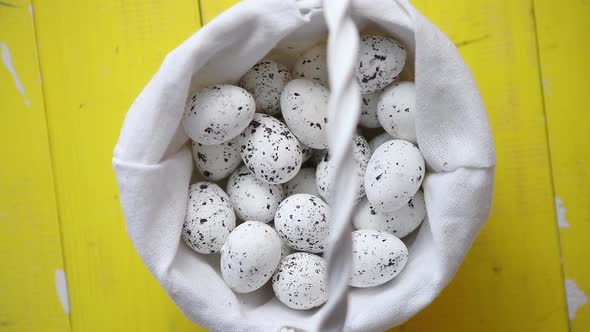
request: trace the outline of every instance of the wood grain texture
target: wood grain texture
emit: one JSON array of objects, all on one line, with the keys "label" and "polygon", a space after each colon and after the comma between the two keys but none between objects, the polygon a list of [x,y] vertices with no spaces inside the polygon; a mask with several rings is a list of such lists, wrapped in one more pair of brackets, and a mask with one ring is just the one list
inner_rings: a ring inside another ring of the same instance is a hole
[{"label": "wood grain texture", "polygon": [[75,331],[195,331],[195,326],[182,316],[141,262],[125,232],[114,176],[111,167],[112,152],[125,114],[131,103],[156,70],[166,54],[196,30],[200,26],[198,7],[190,0],[162,1],[126,1],[104,0],[80,1],[54,0],[34,2],[35,17],[44,85],[50,142],[55,169],[57,201],[59,209],[71,303],[71,327]]},{"label": "wood grain texture", "polygon": [[556,216],[559,227],[564,276],[568,285],[567,293],[569,298],[570,324],[572,332],[590,331],[590,304],[588,300],[590,293],[590,264],[588,264],[588,241],[590,234],[590,114],[588,104],[585,99],[588,95],[588,80],[590,76],[590,36],[590,2],[569,0],[558,3],[553,1],[543,0],[535,0],[535,13],[540,64],[544,93],[546,124],[548,132],[556,206]]},{"label": "wood grain texture", "polygon": [[0,263],[0,331],[69,331],[69,316],[62,306],[56,288],[55,273],[64,269],[57,211],[55,203],[54,184],[47,135],[47,130],[33,19],[29,1],[1,1],[0,6],[0,160]]}]

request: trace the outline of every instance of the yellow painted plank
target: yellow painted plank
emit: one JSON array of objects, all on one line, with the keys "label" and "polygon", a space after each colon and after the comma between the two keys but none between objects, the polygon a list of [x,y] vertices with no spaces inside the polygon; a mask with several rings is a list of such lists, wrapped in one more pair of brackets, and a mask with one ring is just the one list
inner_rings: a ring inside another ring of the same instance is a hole
[{"label": "yellow painted plank", "polygon": [[566,331],[568,327],[559,257],[558,236],[554,221],[553,198],[547,140],[543,118],[543,104],[536,42],[532,0],[472,0],[445,2],[430,0],[417,0],[414,4],[457,44],[460,52],[473,72],[488,112],[497,154],[496,180],[491,217],[477,239],[453,281],[433,304],[406,324],[400,331]]},{"label": "yellow painted plank", "polygon": [[210,21],[216,16],[233,5],[239,1],[237,0],[218,0],[214,1],[208,0],[199,0],[200,4],[201,12],[201,16],[204,24]]},{"label": "yellow painted plank", "polygon": [[535,12],[546,115],[555,192],[556,210],[560,234],[562,259],[569,305],[571,331],[575,332],[590,331],[590,304],[588,300],[590,293],[590,265],[588,261],[590,230],[590,139],[590,113],[586,99],[588,95],[588,80],[590,76],[590,20],[590,2],[569,0],[558,2],[543,0],[535,0]]},{"label": "yellow painted plank", "polygon": [[43,96],[38,63],[34,24],[29,1],[0,1],[0,154],[1,158],[0,175],[0,261],[2,265],[0,275],[0,331],[69,331],[69,318],[67,310],[67,294],[62,291],[62,306],[56,286],[56,276],[65,291],[65,281],[61,278],[64,268],[49,149]]},{"label": "yellow painted plank", "polygon": [[157,1],[132,0],[128,1],[104,0],[72,1],[71,0],[34,1],[35,18],[46,105],[49,135],[55,173],[57,201],[59,209],[71,303],[71,326],[73,331],[196,331],[196,327],[184,318],[143,265],[126,235],[114,177],[111,167],[112,152],[125,114],[133,100],[154,73],[166,54],[200,27],[198,5],[191,0]]},{"label": "yellow painted plank", "polygon": [[[413,2],[458,45],[463,56],[473,72],[488,110],[497,151],[498,162],[493,211],[490,219],[468,255],[455,280],[431,306],[397,330],[408,331],[567,331],[567,323],[559,259],[558,235],[553,220],[551,174],[543,116],[543,106],[531,1],[497,1],[487,0],[447,2],[421,0]],[[202,1],[203,19],[207,21],[236,1]]]}]

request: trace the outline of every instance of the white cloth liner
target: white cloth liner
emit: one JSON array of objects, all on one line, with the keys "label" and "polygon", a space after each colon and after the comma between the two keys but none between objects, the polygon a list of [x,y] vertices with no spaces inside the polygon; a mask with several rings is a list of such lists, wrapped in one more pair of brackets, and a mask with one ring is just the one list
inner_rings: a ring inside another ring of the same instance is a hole
[{"label": "white cloth liner", "polygon": [[[287,308],[275,299],[269,286],[250,294],[236,295],[224,284],[219,271],[219,255],[204,256],[193,253],[180,239],[192,171],[191,153],[186,136],[179,125],[189,92],[212,83],[234,83],[254,64],[275,47],[271,56],[286,59],[324,38],[326,30],[321,8],[316,8],[318,1],[276,0],[252,0],[239,3],[216,18],[167,55],[161,67],[134,102],[126,116],[114,154],[113,162],[128,234],[142,260],[183,313],[196,324],[212,331],[278,331],[285,328],[315,331],[325,310],[298,311]],[[410,52],[410,65],[414,63],[417,94],[416,126],[419,146],[430,169],[423,183],[428,217],[418,231],[405,240],[409,247],[409,260],[403,272],[391,282],[379,287],[364,289],[349,289],[348,314],[344,321],[345,331],[379,331],[401,324],[430,303],[450,281],[489,213],[491,201],[495,159],[491,134],[482,102],[472,77],[453,44],[412,6],[404,0],[353,0],[351,12],[358,25],[376,27],[404,43]]]}]

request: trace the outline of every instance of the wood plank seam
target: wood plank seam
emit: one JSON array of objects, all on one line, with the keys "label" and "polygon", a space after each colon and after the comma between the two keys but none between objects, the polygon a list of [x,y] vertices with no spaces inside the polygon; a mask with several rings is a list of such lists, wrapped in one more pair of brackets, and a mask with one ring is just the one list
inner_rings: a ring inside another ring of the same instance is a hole
[{"label": "wood plank seam", "polygon": [[[49,166],[50,167],[53,180],[54,201],[52,203],[55,207],[57,214],[57,219],[59,230],[59,234],[62,257],[62,262],[63,270],[66,276],[66,287],[68,286],[67,282],[68,278],[68,269],[65,255],[64,236],[62,228],[60,207],[58,203],[58,197],[55,168],[56,164],[53,153],[53,148],[47,115],[47,109],[45,87],[45,83],[42,77],[42,64],[40,60],[40,56],[38,44],[38,31],[35,13],[35,0],[31,0],[31,3],[33,15],[32,19],[35,41],[35,47],[37,55],[37,59],[39,70],[39,75],[41,82],[41,93],[43,100],[43,113],[46,127],[48,128],[47,133],[47,138],[49,150],[48,152],[51,162]],[[73,309],[72,306],[69,306],[70,311],[68,314],[68,322],[69,330],[72,331],[71,320],[71,313]],[[71,303],[68,291],[68,303]]]},{"label": "wood plank seam", "polygon": [[[548,119],[545,98],[546,91],[543,87],[543,73],[540,54],[541,50],[538,33],[539,33],[535,8],[535,1],[531,0],[531,14],[534,27],[534,32],[536,48],[537,66],[538,66],[540,91],[542,95],[541,101],[542,111],[544,119]],[[562,282],[562,290],[566,308],[567,309],[567,296],[565,286],[565,274],[563,260],[561,235],[557,221],[558,219],[556,204],[555,200],[553,200],[554,221],[554,226],[556,230],[558,245],[558,250],[560,259],[560,270]],[[549,159],[548,161],[549,177],[551,181],[551,188],[552,196],[556,198],[556,192],[553,168],[553,161],[551,152],[549,131],[548,126],[548,121],[544,121],[545,135],[547,142],[546,146]],[[567,310],[562,313],[566,316],[568,331],[572,331],[571,321],[569,319]]]},{"label": "wood plank seam", "polygon": [[196,3],[197,4],[198,12],[198,17],[194,17],[197,22],[198,20],[199,28],[197,31],[201,29],[202,28],[204,24],[203,13],[203,7],[201,1],[203,0],[196,0],[192,3]]},{"label": "wood plank seam", "polygon": [[160,65],[164,56],[197,30],[197,0],[155,1],[93,1],[81,3],[60,0],[51,3],[35,1],[37,29],[46,94],[47,120],[50,126],[50,137],[59,208],[59,214],[67,264],[71,306],[75,307],[69,318],[73,330],[90,331],[109,329],[125,330],[194,331],[196,326],[183,317],[148,271],[133,248],[125,231],[111,165],[112,152],[125,114],[130,104]]}]

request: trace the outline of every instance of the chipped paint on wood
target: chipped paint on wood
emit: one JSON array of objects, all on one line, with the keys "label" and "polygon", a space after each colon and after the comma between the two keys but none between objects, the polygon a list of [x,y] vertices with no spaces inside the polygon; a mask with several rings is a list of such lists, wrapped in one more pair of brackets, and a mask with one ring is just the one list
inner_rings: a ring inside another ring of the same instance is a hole
[{"label": "chipped paint on wood", "polygon": [[19,92],[25,99],[24,101],[27,106],[30,106],[30,101],[27,99],[24,88],[16,72],[12,63],[12,57],[9,50],[7,45],[0,41],[1,53],[2,61],[5,67],[11,75],[13,79],[17,89]]},{"label": "chipped paint on wood", "polygon": [[563,204],[562,200],[558,197],[555,197],[555,203],[556,215],[557,223],[559,228],[569,228],[570,226],[566,219],[566,209]]},{"label": "chipped paint on wood", "polygon": [[68,290],[66,278],[65,273],[62,269],[56,269],[54,278],[55,280],[55,286],[57,295],[60,303],[65,313],[68,314],[70,313],[69,299],[68,294]]},{"label": "chipped paint on wood", "polygon": [[570,320],[574,320],[576,318],[576,314],[579,308],[587,303],[588,299],[586,295],[582,290],[578,288],[577,284],[572,279],[565,279],[565,285],[566,295],[568,310],[568,316]]}]

